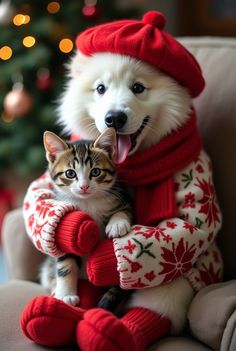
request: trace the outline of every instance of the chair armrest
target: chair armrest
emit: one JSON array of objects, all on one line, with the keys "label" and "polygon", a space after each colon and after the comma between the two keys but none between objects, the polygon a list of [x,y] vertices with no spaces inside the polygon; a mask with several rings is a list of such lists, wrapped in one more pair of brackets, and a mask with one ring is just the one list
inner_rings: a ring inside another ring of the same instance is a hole
[{"label": "chair armrest", "polygon": [[227,351],[231,351],[236,350],[236,279],[228,282],[211,285],[203,289],[197,294],[192,303],[189,310],[188,317],[190,326],[190,330],[193,336],[204,343],[209,346],[214,350]]},{"label": "chair armrest", "polygon": [[44,260],[44,255],[38,251],[36,249],[31,242],[26,233],[21,209],[17,209],[8,213],[5,217],[2,229],[3,241],[3,248],[4,258],[9,278],[18,279],[28,280],[36,282],[38,281],[39,264]]}]

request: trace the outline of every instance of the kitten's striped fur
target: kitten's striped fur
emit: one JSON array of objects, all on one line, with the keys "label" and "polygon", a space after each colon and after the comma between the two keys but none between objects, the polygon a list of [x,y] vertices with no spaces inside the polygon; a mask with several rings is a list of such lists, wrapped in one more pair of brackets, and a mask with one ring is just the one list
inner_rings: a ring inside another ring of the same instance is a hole
[{"label": "kitten's striped fur", "polygon": [[[45,132],[44,141],[48,163],[48,169],[55,186],[55,190],[57,195],[57,199],[78,204],[80,210],[85,211],[100,225],[101,233],[105,233],[111,238],[125,235],[130,229],[132,218],[131,204],[125,192],[118,185],[116,178],[116,168],[113,160],[115,149],[115,131],[112,129],[107,129],[96,141],[81,141],[73,143],[66,142],[53,133],[49,132]],[[82,260],[80,258],[70,254],[62,257],[56,260],[49,257],[43,266],[41,274],[41,282],[46,288],[51,288],[54,282],[55,288],[55,297],[61,299],[68,304],[75,305],[80,301],[77,295],[77,282],[79,275],[83,275],[80,269]],[[111,310],[115,305],[114,301],[122,299],[122,293],[121,288],[114,288],[104,295],[101,301],[101,307],[106,308]]]}]

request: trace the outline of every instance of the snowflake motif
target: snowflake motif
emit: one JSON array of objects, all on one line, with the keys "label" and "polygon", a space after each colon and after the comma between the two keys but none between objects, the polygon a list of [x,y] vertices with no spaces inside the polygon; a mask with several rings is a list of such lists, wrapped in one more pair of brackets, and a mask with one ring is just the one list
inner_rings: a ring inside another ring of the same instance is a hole
[{"label": "snowflake motif", "polygon": [[184,203],[182,207],[185,208],[195,208],[195,194],[191,192],[189,192],[189,193],[185,195],[185,198]]},{"label": "snowflake motif", "polygon": [[220,222],[220,214],[215,202],[215,194],[214,187],[210,180],[207,182],[206,180],[202,180],[202,181],[198,179],[198,184],[194,184],[201,189],[203,193],[203,197],[199,200],[199,203],[202,204],[199,213],[202,213],[206,215],[206,221],[209,227],[210,227],[213,222],[214,226],[216,225],[216,222]]},{"label": "snowflake motif", "polygon": [[187,222],[184,222],[183,228],[188,229],[190,233],[191,234],[195,233],[193,232],[196,231],[196,227],[193,225]]},{"label": "snowflake motif", "polygon": [[47,225],[48,221],[46,221],[42,224],[40,224],[36,223],[34,230],[32,234],[32,236],[37,236],[37,235],[41,236],[41,234],[42,230],[46,223]]},{"label": "snowflake motif", "polygon": [[36,212],[38,212],[38,215],[41,216],[43,217],[41,218],[45,218],[50,212],[54,206],[53,203],[47,201],[41,200],[43,201],[38,202],[36,208]]},{"label": "snowflake motif", "polygon": [[168,234],[163,234],[163,241],[164,241],[168,243],[172,240],[172,237]]},{"label": "snowflake motif", "polygon": [[201,174],[202,172],[203,174],[204,170],[201,164],[198,164],[196,168],[196,171]]},{"label": "snowflake motif", "polygon": [[128,240],[128,244],[121,249],[126,250],[130,253],[128,254],[133,254],[133,252],[137,246],[136,244],[132,244],[130,240]]},{"label": "snowflake motif", "polygon": [[163,283],[169,282],[175,279],[192,268],[192,260],[196,251],[194,243],[190,248],[188,242],[184,242],[182,237],[176,247],[175,243],[172,244],[172,250],[162,247],[161,248],[163,252],[161,255],[165,261],[159,263],[164,269],[158,274],[165,275]]},{"label": "snowflake motif", "polygon": [[147,280],[151,282],[153,280],[156,278],[156,275],[153,270],[150,272],[145,274],[144,276]]},{"label": "snowflake motif", "polygon": [[212,262],[211,262],[207,268],[206,264],[204,264],[202,265],[202,269],[200,269],[200,273],[202,281],[207,285],[208,285],[220,282],[221,280],[221,271],[220,267],[217,271],[214,271],[214,268]]},{"label": "snowflake motif", "polygon": [[177,225],[177,224],[173,222],[167,221],[166,224],[167,227],[173,229],[175,229]]},{"label": "snowflake motif", "polygon": [[128,257],[127,258],[124,254],[123,257],[130,265],[131,269],[131,273],[134,273],[138,271],[142,268],[143,268],[141,264],[140,263],[136,261],[131,261]]}]

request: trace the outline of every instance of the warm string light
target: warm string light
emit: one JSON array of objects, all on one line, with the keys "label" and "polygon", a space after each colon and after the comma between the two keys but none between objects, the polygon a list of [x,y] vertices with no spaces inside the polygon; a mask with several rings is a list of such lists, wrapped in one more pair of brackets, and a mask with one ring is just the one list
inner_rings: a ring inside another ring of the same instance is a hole
[{"label": "warm string light", "polygon": [[67,38],[63,38],[59,43],[59,47],[60,51],[64,53],[68,53],[72,51],[73,47],[73,43],[71,39]]},{"label": "warm string light", "polygon": [[17,14],[16,14],[13,19],[13,24],[17,26],[25,25],[29,23],[31,19],[29,15]]},{"label": "warm string light", "polygon": [[25,47],[29,48],[35,45],[36,41],[36,39],[32,36],[27,36],[25,37],[24,37],[22,42]]},{"label": "warm string light", "polygon": [[0,50],[0,59],[4,60],[5,61],[11,58],[12,54],[12,49],[8,46],[3,46]]},{"label": "warm string light", "polygon": [[56,1],[52,1],[54,2],[50,2],[47,6],[47,11],[51,14],[55,14],[59,12],[60,10],[60,4]]},{"label": "warm string light", "polygon": [[[59,50],[65,54],[70,53],[73,49],[74,45],[72,40],[68,38],[62,38],[59,43]],[[15,26],[20,26],[28,24],[31,20],[30,16],[21,13],[17,13],[14,17],[12,21]],[[93,15],[95,5],[97,4],[97,0],[85,0],[85,5],[83,10],[84,14],[89,16]],[[59,1],[50,1],[47,6],[47,11],[51,14],[55,14],[59,12],[61,7]],[[5,46],[0,49],[0,59],[7,60],[11,58],[13,53],[11,48],[9,46]],[[36,43],[36,39],[32,36],[27,36],[23,38],[22,43],[26,48],[32,48]]]}]

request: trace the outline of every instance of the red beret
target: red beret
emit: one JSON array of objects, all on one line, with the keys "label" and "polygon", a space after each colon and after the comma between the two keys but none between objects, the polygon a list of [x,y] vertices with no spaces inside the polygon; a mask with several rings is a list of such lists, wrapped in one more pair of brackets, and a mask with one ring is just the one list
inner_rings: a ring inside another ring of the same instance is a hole
[{"label": "red beret", "polygon": [[96,53],[108,52],[131,56],[137,59],[148,63],[171,76],[182,85],[188,88],[193,98],[198,96],[204,88],[205,82],[200,67],[198,63],[191,53],[169,34],[163,31],[165,24],[165,19],[162,13],[154,11],[145,13],[141,21],[135,20],[123,20],[102,24],[88,29],[78,35],[76,39],[76,43],[77,49],[87,56],[90,56]]}]

